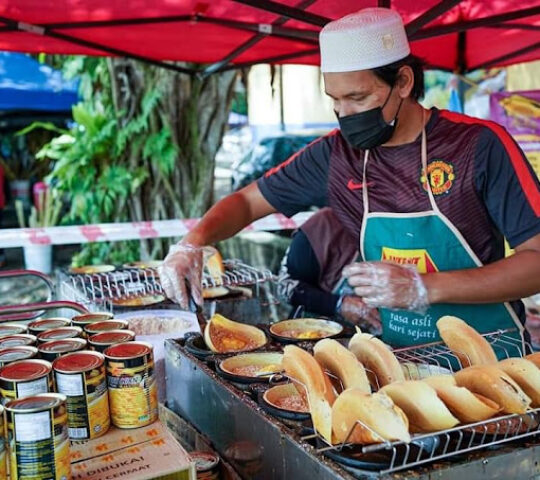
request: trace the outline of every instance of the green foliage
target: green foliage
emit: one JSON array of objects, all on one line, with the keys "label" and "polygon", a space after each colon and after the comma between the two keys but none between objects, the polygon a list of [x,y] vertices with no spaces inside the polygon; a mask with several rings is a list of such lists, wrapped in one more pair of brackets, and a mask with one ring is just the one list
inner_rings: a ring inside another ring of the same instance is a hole
[{"label": "green foliage", "polygon": [[3,168],[6,176],[8,180],[35,179],[41,179],[49,172],[49,164],[45,161],[36,161],[36,154],[43,144],[49,141],[60,129],[51,124],[42,122],[35,122],[32,128],[27,128],[17,133],[7,132],[0,137],[0,164]]},{"label": "green foliage", "polygon": [[[64,223],[96,223],[155,220],[198,216],[208,209],[212,201],[215,156],[221,142],[230,107],[236,76],[236,72],[225,72],[203,79],[196,76],[181,75],[125,58],[71,57],[48,55],[39,59],[64,70],[68,77],[78,76],[81,102],[72,109],[76,125],[66,130],[55,131],[56,137],[45,145],[38,155],[42,161],[51,161],[54,165],[47,180],[66,196],[69,206],[68,212],[62,219]],[[91,244],[84,247],[74,260],[77,264],[111,262],[120,264],[131,260],[161,257],[167,249],[168,240],[146,239],[139,242],[108,244]]]},{"label": "green foliage", "polygon": [[232,101],[231,111],[243,115],[248,115],[248,108],[247,95],[245,91],[239,91],[234,94]]},{"label": "green foliage", "polygon": [[172,172],[178,153],[177,149],[172,141],[170,131],[166,129],[164,129],[148,136],[146,140],[142,152],[144,160],[150,160],[155,159],[157,165],[161,172],[166,175]]},{"label": "green foliage", "polygon": [[72,266],[77,267],[88,265],[108,264],[119,265],[126,263],[134,262],[140,260],[140,242],[135,240],[130,241],[123,241],[112,243],[107,242],[97,243],[91,243],[84,246],[81,251],[74,255],[72,259]]},{"label": "green foliage", "polygon": [[[36,157],[53,161],[53,166],[47,180],[66,196],[70,206],[68,213],[63,219],[63,223],[77,224],[104,223],[130,220],[126,206],[131,196],[136,194],[148,177],[148,170],[136,159],[134,166],[132,160],[133,152],[141,151],[140,160],[156,161],[159,168],[166,174],[173,169],[178,150],[173,143],[170,129],[163,127],[156,132],[151,130],[151,119],[163,95],[158,89],[150,89],[143,96],[138,114],[125,121],[125,112],[114,110],[110,79],[105,58],[75,57],[66,62],[64,70],[70,75],[79,75],[82,101],[73,107],[74,126],[68,130],[55,129],[58,134],[38,152]],[[135,253],[139,251],[132,242],[121,242],[112,245],[100,244],[88,245],[72,260],[76,263],[99,263],[110,260],[116,263],[137,260]],[[53,129],[50,125],[40,125],[40,127]]]}]

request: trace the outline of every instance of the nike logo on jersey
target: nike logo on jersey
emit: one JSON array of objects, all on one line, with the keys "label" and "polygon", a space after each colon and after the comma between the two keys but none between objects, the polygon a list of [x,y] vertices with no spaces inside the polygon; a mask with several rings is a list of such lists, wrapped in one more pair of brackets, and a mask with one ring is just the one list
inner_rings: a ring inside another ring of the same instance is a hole
[{"label": "nike logo on jersey", "polygon": [[[357,183],[352,179],[351,178],[348,182],[347,187],[350,190],[358,190],[363,188],[363,184],[361,183]],[[368,182],[366,187],[370,187],[374,185],[374,182]]]}]

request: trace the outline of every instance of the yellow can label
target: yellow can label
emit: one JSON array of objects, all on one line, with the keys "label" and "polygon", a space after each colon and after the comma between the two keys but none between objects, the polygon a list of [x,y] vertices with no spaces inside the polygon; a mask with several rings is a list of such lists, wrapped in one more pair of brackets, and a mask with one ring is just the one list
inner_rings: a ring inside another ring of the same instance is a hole
[{"label": "yellow can label", "polygon": [[1,438],[0,443],[3,445],[0,449],[0,479],[7,479],[7,457],[5,445],[3,438],[2,440]]},{"label": "yellow can label", "polygon": [[5,411],[0,407],[1,412],[0,415],[0,441],[3,439],[7,439],[7,434],[5,418]]},{"label": "yellow can label", "polygon": [[64,403],[55,408],[33,413],[13,413],[9,416],[8,425],[10,452],[10,468],[11,480],[71,480],[70,449],[67,427],[67,411]]},{"label": "yellow can label", "polygon": [[107,366],[110,406],[112,423],[119,428],[135,428],[147,425],[158,419],[158,392],[153,367],[153,362],[149,362],[145,365],[131,368],[123,368],[121,362],[112,362]]},{"label": "yellow can label", "polygon": [[78,440],[93,439],[105,434],[110,426],[109,404],[105,372],[105,366],[103,365],[98,368],[86,372],[69,374],[55,372],[58,392],[67,396],[68,427],[69,437]]}]

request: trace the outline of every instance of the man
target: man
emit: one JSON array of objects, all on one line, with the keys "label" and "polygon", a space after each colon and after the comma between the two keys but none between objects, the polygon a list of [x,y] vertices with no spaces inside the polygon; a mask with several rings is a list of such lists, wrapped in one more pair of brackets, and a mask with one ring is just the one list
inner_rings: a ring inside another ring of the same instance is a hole
[{"label": "man", "polygon": [[293,235],[292,241],[283,259],[279,275],[278,288],[279,296],[295,307],[302,307],[311,314],[339,318],[358,326],[363,331],[380,335],[381,331],[379,315],[376,309],[369,308],[350,288],[343,288],[342,270],[348,264],[354,261],[358,256],[358,242],[342,225],[329,208],[323,208],[310,217]]},{"label": "man", "polygon": [[[320,34],[321,64],[327,94],[332,98],[340,129],[313,143],[251,185],[217,203],[166,258],[161,275],[166,293],[186,306],[186,276],[191,286],[200,285],[200,269],[191,267],[201,259],[200,246],[232,236],[254,220],[279,210],[289,216],[312,205],[330,205],[341,222],[358,240],[362,259],[343,270],[348,282],[367,305],[379,308],[383,329],[383,340],[396,347],[438,340],[435,323],[441,315],[457,315],[481,332],[512,328],[521,333],[524,313],[520,299],[540,291],[540,184],[518,146],[503,128],[493,123],[434,109],[427,111],[417,102],[423,91],[422,71],[417,60],[412,57],[401,18],[389,9],[365,9],[326,25]],[[504,259],[504,236],[517,253]],[[196,301],[201,301],[198,287],[192,291]]]}]

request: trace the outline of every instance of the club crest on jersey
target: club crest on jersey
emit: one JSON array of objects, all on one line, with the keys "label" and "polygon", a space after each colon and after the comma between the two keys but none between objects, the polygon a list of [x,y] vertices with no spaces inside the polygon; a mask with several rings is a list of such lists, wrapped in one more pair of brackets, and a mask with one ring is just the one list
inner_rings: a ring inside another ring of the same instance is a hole
[{"label": "club crest on jersey", "polygon": [[438,268],[426,249],[396,249],[384,246],[382,249],[381,261],[386,261],[404,265],[416,266],[419,274],[439,272]]},{"label": "club crest on jersey", "polygon": [[427,192],[428,186],[428,181],[434,195],[441,195],[449,192],[455,179],[454,167],[451,163],[440,160],[435,160],[427,165],[427,174],[422,168],[420,180],[424,190]]}]

